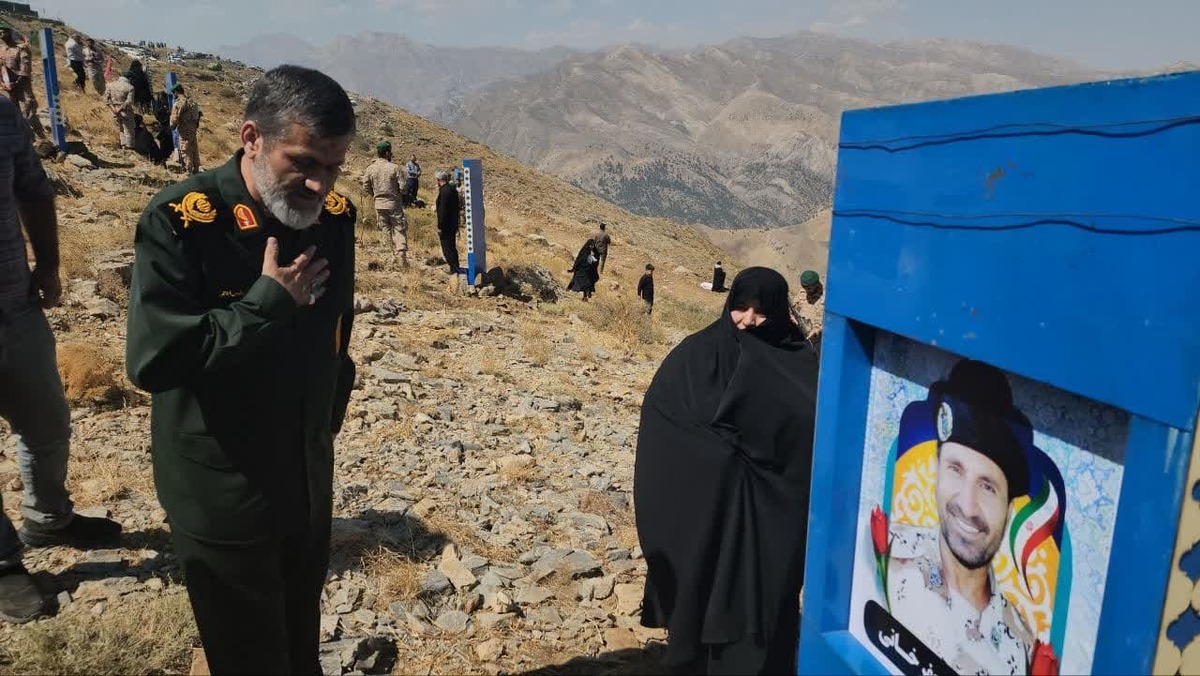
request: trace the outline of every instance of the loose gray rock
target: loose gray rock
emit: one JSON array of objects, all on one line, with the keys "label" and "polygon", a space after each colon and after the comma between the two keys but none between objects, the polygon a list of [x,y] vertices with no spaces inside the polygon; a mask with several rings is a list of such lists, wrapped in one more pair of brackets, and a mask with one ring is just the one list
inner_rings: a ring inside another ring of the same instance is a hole
[{"label": "loose gray rock", "polygon": [[436,626],[446,632],[458,634],[466,631],[470,621],[470,617],[465,613],[459,610],[448,610],[439,615],[435,622]]},{"label": "loose gray rock", "polygon": [[563,563],[566,567],[566,571],[573,578],[586,577],[600,573],[600,564],[589,552],[583,551],[575,551],[563,559]]},{"label": "loose gray rock", "polygon": [[451,587],[452,584],[449,578],[441,571],[428,571],[422,578],[419,587],[420,593],[435,594],[440,593]]}]

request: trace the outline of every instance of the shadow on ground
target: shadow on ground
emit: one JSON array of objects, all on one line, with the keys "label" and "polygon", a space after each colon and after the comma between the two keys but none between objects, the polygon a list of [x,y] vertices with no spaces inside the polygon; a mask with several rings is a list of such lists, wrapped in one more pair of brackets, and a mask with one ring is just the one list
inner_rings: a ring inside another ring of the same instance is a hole
[{"label": "shadow on ground", "polygon": [[653,642],[640,649],[625,649],[603,653],[594,657],[576,657],[559,664],[551,665],[520,673],[524,676],[582,676],[586,675],[609,676],[631,676],[636,674],[651,676],[664,676],[673,673],[660,665],[665,648],[665,644]]}]

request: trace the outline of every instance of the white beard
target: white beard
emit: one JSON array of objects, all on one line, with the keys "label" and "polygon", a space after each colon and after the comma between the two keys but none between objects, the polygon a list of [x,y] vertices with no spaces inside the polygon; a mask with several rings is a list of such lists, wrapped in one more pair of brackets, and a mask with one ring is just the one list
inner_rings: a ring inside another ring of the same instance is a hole
[{"label": "white beard", "polygon": [[290,204],[288,193],[278,182],[271,171],[265,154],[251,162],[251,173],[266,209],[278,220],[286,226],[295,230],[305,230],[317,222],[323,210],[323,205],[320,201],[312,208],[297,208]]}]

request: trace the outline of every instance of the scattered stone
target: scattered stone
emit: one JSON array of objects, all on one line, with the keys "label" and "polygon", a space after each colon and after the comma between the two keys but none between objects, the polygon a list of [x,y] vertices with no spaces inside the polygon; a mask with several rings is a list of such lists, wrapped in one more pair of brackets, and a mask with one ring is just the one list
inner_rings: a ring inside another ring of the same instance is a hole
[{"label": "scattered stone", "polygon": [[566,571],[573,578],[587,577],[596,574],[600,572],[600,565],[590,553],[585,551],[575,551],[563,559],[563,563],[566,567]]},{"label": "scattered stone", "polygon": [[479,643],[476,647],[476,655],[481,661],[488,662],[492,662],[502,657],[505,653],[505,647],[502,641],[498,638],[492,638]]},{"label": "scattered stone", "polygon": [[337,638],[339,631],[340,616],[334,614],[326,614],[321,616],[320,621],[320,642],[325,643]]},{"label": "scattered stone", "polygon": [[440,593],[451,587],[452,583],[446,574],[440,571],[429,571],[422,578],[419,585],[419,589],[421,593],[432,594]]},{"label": "scattered stone", "polygon": [[484,598],[481,594],[473,592],[465,596],[463,600],[462,607],[463,612],[469,614],[473,613],[482,608],[484,602]]},{"label": "scattered stone", "polygon": [[638,584],[618,584],[614,586],[617,600],[617,606],[616,610],[619,615],[630,616],[634,615],[641,609],[643,597],[643,586]]},{"label": "scattered stone", "polygon": [[533,624],[540,624],[545,625],[558,626],[562,624],[563,618],[556,608],[552,606],[535,608],[526,614],[526,620]]},{"label": "scattered stone", "polygon": [[517,613],[504,613],[482,612],[475,615],[474,620],[478,627],[482,629],[500,628],[509,626],[517,617]]},{"label": "scattered stone", "polygon": [[536,605],[541,603],[548,599],[553,597],[553,593],[544,587],[536,586],[532,586],[521,590],[516,597],[517,602],[524,605]]},{"label": "scattered stone", "polygon": [[452,543],[446,545],[443,551],[438,570],[458,589],[465,589],[474,586],[477,581],[472,572],[463,565],[458,556],[457,547]]},{"label": "scattered stone", "polygon": [[640,647],[640,643],[632,630],[620,628],[609,628],[603,630],[604,641],[606,646],[610,651],[614,651],[636,649]]},{"label": "scattered stone", "polygon": [[74,154],[68,154],[65,159],[66,162],[76,167],[84,169],[95,169],[96,165],[92,161],[85,157]]},{"label": "scattered stone", "polygon": [[435,622],[436,626],[444,631],[455,634],[465,632],[471,619],[466,613],[458,610],[448,610],[439,615]]}]

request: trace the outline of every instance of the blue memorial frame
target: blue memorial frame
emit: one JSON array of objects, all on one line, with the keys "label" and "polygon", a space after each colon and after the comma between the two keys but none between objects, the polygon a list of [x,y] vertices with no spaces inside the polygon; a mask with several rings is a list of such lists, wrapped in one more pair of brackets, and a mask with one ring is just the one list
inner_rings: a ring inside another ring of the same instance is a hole
[{"label": "blue memorial frame", "polygon": [[1200,201],[1193,196],[1200,184],[1200,71],[846,112],[843,116],[832,228],[809,523],[804,614],[800,631],[799,674],[890,674],[848,631],[862,461],[863,448],[875,335],[883,330],[1129,411],[1131,416],[1108,579],[1121,581],[1106,587],[1093,660],[1094,674],[1149,673],[1153,664],[1200,397]]}]

